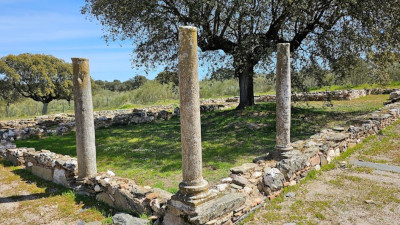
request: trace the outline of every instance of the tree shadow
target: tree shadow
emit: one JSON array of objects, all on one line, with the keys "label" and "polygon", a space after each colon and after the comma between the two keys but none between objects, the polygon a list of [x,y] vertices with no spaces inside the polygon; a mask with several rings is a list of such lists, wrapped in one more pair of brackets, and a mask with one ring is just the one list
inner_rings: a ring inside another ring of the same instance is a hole
[{"label": "tree shadow", "polygon": [[20,202],[25,201],[30,201],[42,198],[49,198],[49,197],[65,195],[72,196],[75,203],[78,204],[83,204],[82,208],[85,209],[91,208],[95,208],[105,216],[108,217],[116,211],[104,203],[98,201],[93,197],[76,194],[70,189],[52,182],[44,180],[36,176],[29,171],[24,169],[19,166],[14,166],[9,162],[4,160],[0,160],[0,164],[9,169],[14,174],[20,177],[21,181],[45,189],[44,193],[23,194],[4,197],[0,197],[0,203]]},{"label": "tree shadow", "polygon": [[[143,177],[157,174],[173,172],[180,173],[182,166],[180,126],[179,118],[173,118],[166,121],[160,120],[150,123],[126,125],[118,125],[96,130],[96,137],[97,159],[98,165],[101,170],[114,169],[119,170],[123,176],[138,176]],[[243,110],[231,110],[217,111],[205,113],[201,115],[202,126],[203,165],[205,169],[214,168],[227,170],[239,163],[251,161],[255,158],[273,152],[276,141],[276,103],[261,103]],[[330,122],[338,120],[348,120],[358,115],[365,114],[366,110],[344,111],[328,110],[316,107],[307,107],[294,105],[292,109],[292,121],[291,133],[292,141],[306,139],[325,128]],[[75,133],[70,133],[63,136],[49,137],[42,140],[27,140],[17,145],[19,146],[35,147],[37,149],[47,149],[60,154],[68,154],[75,157]]]}]

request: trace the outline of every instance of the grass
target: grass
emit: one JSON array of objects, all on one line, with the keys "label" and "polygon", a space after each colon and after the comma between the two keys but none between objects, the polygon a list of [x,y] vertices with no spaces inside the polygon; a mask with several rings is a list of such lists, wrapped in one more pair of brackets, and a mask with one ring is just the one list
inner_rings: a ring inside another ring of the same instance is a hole
[{"label": "grass", "polygon": [[[141,108],[148,106],[161,105],[177,104],[179,97],[179,90],[171,84],[161,84],[155,81],[147,81],[144,85],[137,89],[131,91],[121,92],[114,92],[98,88],[93,90],[93,106],[95,111],[106,110]],[[216,81],[206,80],[200,81],[200,98],[217,98],[239,96],[239,88],[237,78],[223,81]],[[0,120],[7,120],[19,118],[27,118],[40,115],[43,104],[28,98],[25,98],[20,101],[10,105],[9,113],[9,117],[6,117],[5,108],[5,103],[0,100]],[[72,100],[69,105],[66,100],[55,100],[49,103],[48,110],[48,114],[67,113],[74,113],[74,103]],[[271,81],[262,76],[256,76],[254,79],[254,90],[256,94],[265,93],[273,93],[274,86]]]},{"label": "grass", "polygon": [[373,136],[373,138],[366,140],[364,145],[362,149],[356,157],[360,160],[367,161],[375,163],[379,163],[395,165],[400,165],[400,154],[399,150],[400,142],[400,121],[397,122],[378,133],[378,135]]},{"label": "grass", "polygon": [[[387,127],[376,135],[369,136],[361,143],[352,148],[348,149],[335,159],[329,164],[322,166],[320,171],[314,170],[308,173],[305,179],[301,180],[298,185],[284,188],[280,196],[268,202],[265,202],[263,209],[259,210],[252,214],[241,223],[259,224],[263,223],[274,224],[281,224],[287,222],[296,222],[296,224],[316,224],[337,222],[339,217],[338,211],[343,211],[346,215],[351,214],[350,209],[355,208],[362,212],[362,216],[373,217],[383,222],[385,217],[393,217],[397,216],[396,211],[400,202],[399,187],[389,182],[372,180],[365,177],[365,174],[373,176],[373,169],[364,167],[359,167],[348,165],[348,168],[332,174],[330,171],[334,170],[339,165],[339,161],[347,160],[354,157],[359,157],[363,154],[367,154],[372,157],[375,156],[385,157],[387,159],[392,159],[390,163],[396,162],[397,158],[392,158],[393,152],[397,153],[400,146],[400,142],[396,140],[389,144],[385,144],[387,137],[395,138],[399,139],[400,125],[400,121],[396,121],[393,125]],[[329,187],[321,188],[332,191],[311,194],[317,186],[316,182],[322,182]],[[297,196],[294,201],[285,201],[284,194],[294,190]],[[375,203],[371,205],[365,203],[366,200],[371,200]],[[327,171],[331,175],[326,175]],[[311,200],[309,196],[313,196]]]},{"label": "grass", "polygon": [[[111,170],[119,176],[132,178],[139,184],[162,188],[171,192],[176,192],[178,185],[181,180],[181,160],[180,127],[179,119],[175,118],[168,121],[159,121],[152,123],[123,126],[117,126],[96,130],[97,163],[99,171]],[[251,162],[253,158],[264,155],[274,149],[275,141],[275,103],[262,103],[242,111],[230,110],[213,112],[202,115],[203,175],[211,184],[228,175],[230,168],[247,162]],[[304,139],[326,127],[336,125],[338,120],[347,120],[372,111],[382,106],[382,102],[387,99],[388,95],[373,95],[350,101],[333,101],[333,107],[327,107],[319,102],[301,103],[295,103],[292,107],[292,141]],[[38,150],[45,149],[61,154],[76,156],[75,147],[75,132],[62,136],[52,136],[41,139],[20,140],[16,141],[17,146],[32,147]],[[260,129],[251,129],[248,124],[258,124]]]},{"label": "grass", "polygon": [[111,208],[102,203],[97,202],[94,198],[75,194],[70,190],[62,186],[40,179],[21,167],[14,166],[0,158],[0,181],[1,185],[12,186],[12,187],[1,192],[1,199],[7,196],[13,202],[18,202],[18,209],[11,212],[0,210],[0,223],[8,223],[11,218],[20,218],[22,222],[32,224],[41,223],[40,221],[36,221],[28,215],[36,216],[42,213],[47,214],[50,209],[51,213],[50,221],[61,220],[65,222],[67,220],[71,222],[79,220],[83,220],[87,222],[96,221],[102,221],[103,224],[111,224],[111,216],[113,212]]}]

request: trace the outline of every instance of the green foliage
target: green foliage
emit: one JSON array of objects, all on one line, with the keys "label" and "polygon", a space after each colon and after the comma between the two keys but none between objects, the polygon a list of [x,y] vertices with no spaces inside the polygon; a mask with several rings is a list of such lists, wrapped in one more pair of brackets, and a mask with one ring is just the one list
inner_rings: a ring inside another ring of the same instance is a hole
[{"label": "green foliage", "polygon": [[149,80],[144,76],[140,75],[136,75],[136,76],[132,78],[125,82],[129,87],[128,91],[129,90],[132,90],[137,89],[146,83]]},{"label": "green foliage", "polygon": [[96,85],[95,89],[100,88],[116,92],[128,91],[132,90],[137,89],[149,80],[144,76],[140,75],[136,75],[128,80],[123,82],[117,79],[111,82],[99,80],[94,81],[95,85]]},{"label": "green foliage", "polygon": [[[166,121],[157,121],[153,123],[135,124],[128,126],[115,126],[96,130],[97,163],[99,171],[113,170],[119,176],[134,178],[138,184],[147,185],[164,189],[175,192],[181,179],[181,161],[180,128],[179,117]],[[262,103],[241,111],[231,110],[211,112],[202,114],[203,175],[210,182],[214,182],[227,175],[230,168],[250,161],[273,150],[275,145],[275,103]],[[332,123],[338,120],[348,120],[362,114],[375,110],[388,95],[374,96],[376,100],[365,98],[349,101],[343,101],[335,103],[335,107],[328,109],[313,102],[311,108],[304,105],[293,105],[292,128],[292,141],[307,138],[318,131],[323,127],[330,127]],[[19,146],[33,147],[37,149],[49,149],[57,153],[75,156],[75,132],[61,136],[53,136],[42,139],[19,140],[15,143]],[[248,123],[263,125],[258,129],[250,129]]]},{"label": "green foliage", "polygon": [[161,84],[167,84],[171,83],[175,86],[178,86],[179,84],[179,77],[177,72],[167,71],[162,71],[164,72],[160,72],[156,77],[155,80]]},{"label": "green foliage", "polygon": [[[226,96],[238,96],[240,93],[239,87],[237,85],[237,79],[231,79],[220,81],[210,79],[212,80],[204,80],[200,82],[200,97],[203,98],[228,97]],[[268,77],[264,75],[254,76],[254,89],[255,93],[271,93],[274,89],[275,85],[272,80]]]},{"label": "green foliage", "polygon": [[[254,104],[253,77],[255,67],[270,63],[276,49],[277,43],[288,42],[295,61],[309,61],[310,56],[328,62],[332,65],[344,56],[356,56],[367,55],[370,51],[377,53],[388,51],[399,52],[400,31],[398,28],[400,24],[400,5],[398,1],[352,0],[354,1],[342,0],[329,1],[323,0],[299,1],[284,0],[279,1],[262,0],[258,1],[246,0],[205,0],[201,1],[185,0],[174,0],[148,1],[134,0],[130,1],[120,0],[86,0],[86,4],[82,9],[82,13],[93,16],[102,23],[107,40],[126,39],[133,40],[135,56],[132,60],[134,65],[154,67],[159,64],[167,64],[171,68],[176,67],[178,30],[181,25],[190,25],[198,27],[198,45],[203,54],[203,58],[212,67],[221,67],[221,64],[227,64],[234,68],[235,74],[239,79],[240,93],[240,103],[239,108]],[[384,82],[388,74],[377,71],[373,73],[379,75],[377,81]]]},{"label": "green foliage", "polygon": [[211,74],[210,80],[222,81],[224,80],[233,79],[235,76],[235,71],[231,69],[225,68],[219,68]]},{"label": "green foliage", "polygon": [[7,79],[5,76],[3,79],[0,79],[0,100],[4,101],[5,102],[6,110],[5,108],[6,116],[7,118],[9,115],[9,108],[10,104],[15,102],[19,100],[21,97],[21,96],[18,91],[14,88],[12,84],[11,79]]},{"label": "green foliage", "polygon": [[22,96],[32,98],[33,100],[42,102],[44,106],[43,114],[46,114],[46,108],[48,103],[56,99],[61,99],[72,100],[72,68],[71,64],[65,62],[53,56],[49,55],[33,54],[26,53],[15,56],[16,55],[9,55],[0,59],[0,74],[4,74],[13,86]]}]

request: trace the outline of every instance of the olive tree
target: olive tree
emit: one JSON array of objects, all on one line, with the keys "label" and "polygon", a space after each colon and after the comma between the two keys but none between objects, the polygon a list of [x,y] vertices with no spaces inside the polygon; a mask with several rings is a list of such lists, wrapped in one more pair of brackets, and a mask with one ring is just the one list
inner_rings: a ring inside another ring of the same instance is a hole
[{"label": "olive tree", "polygon": [[[198,45],[209,65],[220,64],[226,62],[230,63],[239,79],[240,95],[239,109],[254,104],[253,77],[255,68],[271,62],[271,58],[276,51],[276,45],[283,42],[290,43],[290,49],[293,56],[299,58],[313,55],[332,63],[342,54],[363,54],[369,49],[376,51],[384,48],[393,47],[398,49],[400,12],[400,0],[385,0],[381,1],[369,0],[150,0],[146,1],[138,0],[86,0],[86,4],[82,9],[82,13],[92,16],[102,23],[106,40],[127,39],[133,41],[134,52],[133,63],[138,66],[144,65],[149,66],[166,63],[174,67],[177,62],[177,51],[178,29],[180,25],[190,25],[198,27]],[[221,51],[230,58],[220,60]]]},{"label": "olive tree", "polygon": [[8,79],[12,86],[21,96],[30,98],[43,103],[42,115],[47,114],[48,103],[56,99],[65,99],[69,102],[72,98],[72,67],[70,63],[67,63],[62,60],[50,55],[34,54],[25,53],[18,55],[10,55],[0,58],[0,74],[3,74]]}]

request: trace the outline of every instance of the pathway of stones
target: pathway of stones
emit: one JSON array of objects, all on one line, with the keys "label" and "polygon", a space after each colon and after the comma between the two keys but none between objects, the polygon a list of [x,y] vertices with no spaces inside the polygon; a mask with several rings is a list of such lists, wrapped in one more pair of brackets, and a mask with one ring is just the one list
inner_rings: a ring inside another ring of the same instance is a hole
[{"label": "pathway of stones", "polygon": [[296,186],[289,187],[283,194],[272,201],[268,201],[258,210],[242,223],[251,224],[400,224],[400,173],[385,171],[386,167],[397,171],[400,167],[400,121],[375,136],[368,138],[361,144],[355,147],[354,152],[346,161],[336,161],[336,167]]}]

